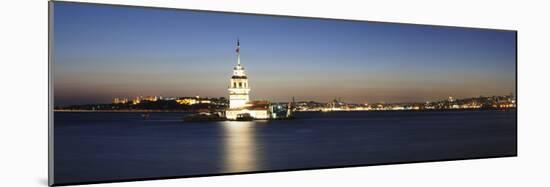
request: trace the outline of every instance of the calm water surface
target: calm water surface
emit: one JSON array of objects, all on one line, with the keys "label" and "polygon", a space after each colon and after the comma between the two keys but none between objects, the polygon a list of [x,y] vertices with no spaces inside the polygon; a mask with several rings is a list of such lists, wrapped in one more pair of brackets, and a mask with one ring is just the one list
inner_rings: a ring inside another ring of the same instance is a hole
[{"label": "calm water surface", "polygon": [[298,113],[295,120],[239,122],[228,122],[186,123],[180,120],[185,113],[151,113],[150,119],[142,120],[139,113],[71,113],[55,112],[55,139],[55,183],[90,182],[112,180],[227,173],[336,166],[453,159],[477,157],[511,156],[516,154],[517,147],[516,136],[516,111],[447,111],[445,112],[360,112]]}]

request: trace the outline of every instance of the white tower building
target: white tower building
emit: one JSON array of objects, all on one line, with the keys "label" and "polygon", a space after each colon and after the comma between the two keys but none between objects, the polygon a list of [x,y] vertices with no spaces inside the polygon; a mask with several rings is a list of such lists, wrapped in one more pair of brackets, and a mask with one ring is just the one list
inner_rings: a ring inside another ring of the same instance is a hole
[{"label": "white tower building", "polygon": [[228,90],[229,92],[229,109],[235,109],[244,108],[249,101],[249,94],[250,90],[247,77],[245,73],[244,67],[240,64],[240,44],[238,39],[237,42],[237,46],[236,50],[237,56],[237,65],[234,67],[233,72]]}]

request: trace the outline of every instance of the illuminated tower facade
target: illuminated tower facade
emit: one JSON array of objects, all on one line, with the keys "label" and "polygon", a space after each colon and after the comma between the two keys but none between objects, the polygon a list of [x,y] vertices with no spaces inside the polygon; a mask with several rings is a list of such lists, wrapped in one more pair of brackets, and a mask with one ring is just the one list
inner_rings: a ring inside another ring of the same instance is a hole
[{"label": "illuminated tower facade", "polygon": [[250,90],[247,77],[245,73],[244,67],[240,64],[240,43],[237,39],[237,46],[236,50],[237,56],[237,65],[234,67],[233,72],[228,90],[229,92],[229,108],[232,109],[244,108],[249,101],[249,94]]}]

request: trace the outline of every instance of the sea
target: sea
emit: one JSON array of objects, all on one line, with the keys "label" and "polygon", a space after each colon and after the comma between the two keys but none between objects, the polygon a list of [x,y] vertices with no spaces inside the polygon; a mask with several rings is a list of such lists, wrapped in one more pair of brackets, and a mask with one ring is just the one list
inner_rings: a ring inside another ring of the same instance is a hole
[{"label": "sea", "polygon": [[295,119],[288,120],[199,122],[183,122],[182,117],[190,113],[167,112],[149,113],[149,118],[144,120],[141,113],[125,112],[54,112],[54,180],[56,184],[86,183],[141,179],[196,176],[256,172],[370,165],[492,157],[515,156],[517,152],[517,115],[515,110],[485,110],[481,111],[423,111],[349,112],[300,112],[295,114]]}]

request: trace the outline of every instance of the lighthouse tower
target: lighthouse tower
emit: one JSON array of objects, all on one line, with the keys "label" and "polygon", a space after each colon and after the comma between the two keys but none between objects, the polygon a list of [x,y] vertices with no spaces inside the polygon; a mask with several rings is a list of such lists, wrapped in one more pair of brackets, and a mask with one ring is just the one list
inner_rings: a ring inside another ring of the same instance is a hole
[{"label": "lighthouse tower", "polygon": [[237,109],[244,108],[249,101],[249,95],[250,89],[248,84],[248,80],[243,67],[240,62],[240,43],[237,39],[237,46],[236,50],[237,56],[237,65],[234,67],[233,72],[228,90],[229,92],[229,109]]}]

